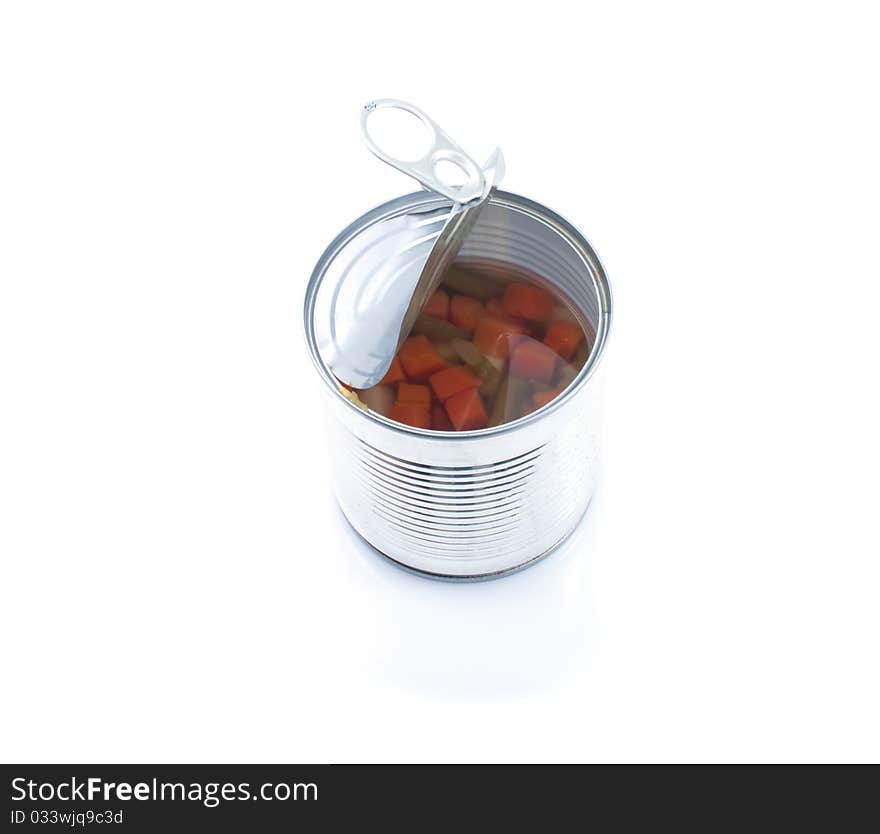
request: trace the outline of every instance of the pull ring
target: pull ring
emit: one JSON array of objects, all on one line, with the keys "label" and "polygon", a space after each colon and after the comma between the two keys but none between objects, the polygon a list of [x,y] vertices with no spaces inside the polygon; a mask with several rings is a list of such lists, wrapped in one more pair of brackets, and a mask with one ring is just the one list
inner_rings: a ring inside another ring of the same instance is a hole
[{"label": "pull ring", "polygon": [[[452,200],[459,204],[465,204],[484,197],[486,189],[485,177],[479,165],[470,157],[425,113],[410,103],[394,99],[377,99],[366,104],[361,111],[361,128],[364,141],[371,152],[384,162],[414,178],[426,188]],[[387,153],[375,143],[368,130],[368,121],[371,114],[382,107],[402,110],[416,116],[431,133],[431,146],[421,158],[414,161],[401,160]],[[439,162],[449,162],[460,168],[467,178],[463,185],[452,185],[445,183],[437,176],[436,168]]]}]

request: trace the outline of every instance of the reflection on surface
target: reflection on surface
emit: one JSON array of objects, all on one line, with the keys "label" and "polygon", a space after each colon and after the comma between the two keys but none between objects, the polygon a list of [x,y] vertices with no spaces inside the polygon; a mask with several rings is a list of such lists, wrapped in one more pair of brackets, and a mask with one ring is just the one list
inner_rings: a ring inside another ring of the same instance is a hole
[{"label": "reflection on surface", "polygon": [[568,676],[584,671],[589,665],[591,607],[589,577],[593,535],[590,510],[567,542],[546,558],[524,571],[493,581],[473,583],[447,583],[412,575],[388,562],[362,540],[338,510],[344,534],[339,542],[347,557],[356,560],[360,573],[358,583],[363,612],[363,631],[356,636],[368,674],[404,688],[428,694],[460,698],[488,699],[526,693],[560,683]]}]

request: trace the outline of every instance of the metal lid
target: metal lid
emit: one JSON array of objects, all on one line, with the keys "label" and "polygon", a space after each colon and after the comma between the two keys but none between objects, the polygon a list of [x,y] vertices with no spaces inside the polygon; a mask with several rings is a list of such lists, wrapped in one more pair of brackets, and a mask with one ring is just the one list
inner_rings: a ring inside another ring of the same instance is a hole
[{"label": "metal lid", "polygon": [[[417,179],[423,186],[450,200],[439,208],[410,211],[375,224],[346,241],[329,266],[316,299],[315,332],[320,353],[336,378],[356,389],[365,389],[379,382],[386,373],[401,342],[407,337],[416,317],[430,294],[435,290],[446,267],[453,261],[491,193],[504,174],[503,154],[497,148],[484,167],[480,167],[424,113],[408,103],[390,99],[370,102],[363,111],[361,121],[365,143],[380,159]],[[432,133],[431,147],[423,157],[411,163],[391,157],[375,144],[367,128],[369,115],[382,107],[400,108],[418,117]],[[468,180],[459,187],[444,183],[436,174],[437,162],[450,162],[462,169]]]}]

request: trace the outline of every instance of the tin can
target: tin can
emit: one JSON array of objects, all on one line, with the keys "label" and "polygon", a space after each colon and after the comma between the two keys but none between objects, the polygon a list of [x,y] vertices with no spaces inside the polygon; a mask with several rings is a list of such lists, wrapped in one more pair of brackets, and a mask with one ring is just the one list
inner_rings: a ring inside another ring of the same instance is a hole
[{"label": "tin can", "polygon": [[568,302],[593,341],[588,361],[568,388],[545,407],[516,421],[477,431],[454,433],[414,429],[360,408],[340,394],[339,385],[322,356],[316,332],[316,305],[321,294],[337,292],[323,282],[336,258],[357,259],[359,238],[381,234],[381,225],[408,213],[428,212],[450,202],[431,192],[419,192],[393,199],[357,219],[330,244],[317,263],[307,289],[304,307],[305,334],[311,357],[323,381],[329,409],[332,481],[340,507],[353,528],[381,554],[404,568],[441,580],[486,580],[524,568],[551,552],[572,533],[590,503],[598,473],[600,384],[598,370],[608,337],[612,311],[611,291],[603,267],[587,240],[563,218],[536,202],[509,192],[495,191],[463,246],[459,260],[479,265],[482,271],[527,275],[548,285]]}]

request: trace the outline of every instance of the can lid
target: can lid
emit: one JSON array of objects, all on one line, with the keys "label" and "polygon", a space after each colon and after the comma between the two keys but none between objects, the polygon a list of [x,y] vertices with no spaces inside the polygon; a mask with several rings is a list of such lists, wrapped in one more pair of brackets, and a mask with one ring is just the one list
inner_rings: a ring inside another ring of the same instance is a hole
[{"label": "can lid", "polygon": [[[504,161],[500,149],[496,149],[483,167],[479,166],[434,122],[414,105],[391,99],[372,101],[363,108],[361,122],[364,140],[370,150],[382,160],[417,179],[423,186],[447,199],[443,204],[386,218],[357,232],[345,241],[326,270],[315,304],[315,333],[320,354],[336,378],[354,388],[363,389],[378,383],[387,371],[401,342],[407,337],[421,308],[439,283],[445,269],[452,263],[492,192],[504,175]],[[431,146],[421,158],[411,162],[390,156],[376,144],[367,127],[370,115],[380,108],[401,109],[418,117],[431,133]],[[458,186],[445,182],[436,174],[439,162],[449,162],[461,169],[467,180]]]}]

